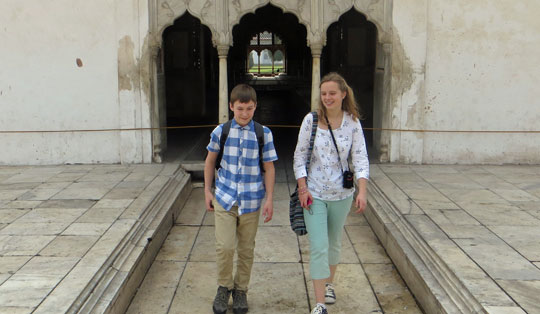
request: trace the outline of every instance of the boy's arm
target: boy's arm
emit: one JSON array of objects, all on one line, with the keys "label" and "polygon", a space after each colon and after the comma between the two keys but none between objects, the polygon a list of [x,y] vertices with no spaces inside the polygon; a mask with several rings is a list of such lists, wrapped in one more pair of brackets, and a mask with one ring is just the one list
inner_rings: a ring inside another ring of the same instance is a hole
[{"label": "boy's arm", "polygon": [[272,219],[273,213],[273,198],[275,179],[275,168],[273,162],[264,162],[263,164],[264,170],[265,168],[264,178],[266,193],[266,200],[264,206],[263,211],[264,223],[268,222]]},{"label": "boy's arm", "polygon": [[214,179],[216,159],[217,159],[218,153],[209,151],[207,157],[205,161],[204,174],[204,182],[205,202],[206,208],[209,212],[214,210],[212,203],[214,196],[212,192],[212,188]]}]

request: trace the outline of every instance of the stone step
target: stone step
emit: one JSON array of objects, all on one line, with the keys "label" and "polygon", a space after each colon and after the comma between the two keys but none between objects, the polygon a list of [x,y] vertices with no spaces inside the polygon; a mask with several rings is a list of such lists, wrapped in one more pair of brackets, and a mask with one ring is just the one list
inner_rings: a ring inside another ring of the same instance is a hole
[{"label": "stone step", "polygon": [[72,313],[124,313],[155,257],[191,191],[191,176],[179,167],[175,174],[170,177],[150,203],[140,213],[135,224],[129,228],[119,245],[114,250],[108,259],[98,271],[91,282],[67,312]]},{"label": "stone step", "polygon": [[[501,296],[506,297],[505,293],[492,280],[477,281],[477,291],[473,291],[463,280],[464,269],[459,269],[464,265],[475,265],[466,257],[467,261],[459,260],[460,255],[442,256],[440,246],[452,252],[459,252],[459,247],[454,251],[451,247],[453,243],[423,212],[409,197],[400,190],[398,186],[376,167],[372,167],[372,173],[368,187],[369,202],[365,214],[366,218],[410,289],[421,306],[426,313],[510,313],[508,312],[493,312],[484,306],[481,293],[487,291],[499,291]],[[515,313],[523,313],[519,307],[515,305],[504,309]]]},{"label": "stone step", "polygon": [[204,161],[190,161],[186,160],[181,162],[181,166],[185,171],[190,172],[199,172],[204,171],[204,167],[205,165]]},{"label": "stone step", "polygon": [[[193,189],[190,196],[128,309],[127,314],[150,313],[160,314],[173,313],[211,313],[212,302],[216,292],[215,256],[214,239],[215,226],[214,213],[204,210],[205,193],[202,187]],[[260,216],[248,301],[250,308],[248,313],[309,313],[315,301],[309,270],[310,250],[308,237],[297,237],[291,230],[289,224],[287,195],[289,182],[277,182],[275,186],[276,196],[273,219],[265,224]],[[348,217],[343,235],[342,258],[337,273],[336,291],[340,300],[330,308],[332,314],[359,313],[385,313],[418,314],[422,313],[363,216],[359,214],[352,214]]]}]

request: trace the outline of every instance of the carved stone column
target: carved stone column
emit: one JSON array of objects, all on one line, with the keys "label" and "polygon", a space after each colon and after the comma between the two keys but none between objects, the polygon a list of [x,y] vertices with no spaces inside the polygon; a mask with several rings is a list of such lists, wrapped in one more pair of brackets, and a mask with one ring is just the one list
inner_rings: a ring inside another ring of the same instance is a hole
[{"label": "carved stone column", "polygon": [[319,88],[321,76],[320,61],[322,50],[322,44],[311,44],[312,62],[312,77],[311,100],[311,111],[317,110],[319,103],[319,95],[320,93]]},{"label": "carved stone column", "polygon": [[227,78],[228,80],[227,69],[227,58],[229,47],[228,45],[219,45],[217,46],[219,61],[219,114],[218,123],[223,123],[229,120],[228,111],[228,85]]},{"label": "carved stone column", "polygon": [[[393,48],[391,43],[383,43],[382,48],[384,61],[384,69],[382,95],[382,113],[392,112],[390,103],[391,87],[392,50]],[[395,154],[399,152],[399,148],[391,147],[396,145],[399,139],[392,140],[392,132],[388,131],[381,131],[381,139],[379,151],[379,160],[382,162],[387,162],[391,161],[391,153]],[[392,119],[392,114],[383,114],[382,124],[382,128],[393,128]],[[396,131],[394,137],[399,133]]]},{"label": "carved stone column", "polygon": [[[160,116],[166,114],[161,109],[159,105],[160,100],[159,93],[158,72],[159,64],[161,63],[160,56],[160,47],[155,43],[149,46],[150,54],[150,70],[151,76],[150,75],[151,96],[151,110],[150,114],[151,118],[151,124],[153,128],[158,128],[162,126],[160,123]],[[162,155],[165,149],[162,143],[162,139],[166,144],[166,136],[164,139],[162,133],[167,134],[160,129],[152,129],[153,161],[158,163],[162,163]]]}]

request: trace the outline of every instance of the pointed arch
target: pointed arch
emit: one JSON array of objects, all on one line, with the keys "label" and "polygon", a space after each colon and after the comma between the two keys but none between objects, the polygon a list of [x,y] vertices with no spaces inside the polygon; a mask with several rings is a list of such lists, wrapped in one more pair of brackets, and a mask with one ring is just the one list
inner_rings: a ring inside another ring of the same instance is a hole
[{"label": "pointed arch", "polygon": [[248,3],[252,6],[246,8],[242,10],[236,10],[237,15],[232,18],[229,22],[230,28],[231,29],[240,24],[241,19],[248,14],[255,14],[255,11],[269,4],[282,10],[283,13],[288,13],[294,15],[298,19],[298,23],[302,24],[309,32],[311,28],[310,22],[303,19],[300,13],[302,6],[299,5],[293,6],[294,1],[290,1],[286,3],[280,3],[276,1],[269,0],[265,0],[258,3]]},{"label": "pointed arch", "polygon": [[378,41],[390,43],[391,41],[391,34],[392,30],[391,23],[391,15],[393,4],[393,0],[353,0],[350,4],[336,10],[331,11],[327,13],[328,18],[324,20],[323,31],[324,42],[326,42],[326,33],[330,25],[338,21],[343,14],[353,9],[364,16],[367,20],[375,25],[377,30]]},{"label": "pointed arch", "polygon": [[[177,20],[181,18],[187,13],[200,20],[201,24],[209,28],[213,39],[216,38],[217,31],[212,23],[205,22],[203,11],[199,11],[191,9],[188,5],[177,5],[176,10],[171,7],[170,1],[159,0],[157,8],[158,20],[156,21],[157,27],[155,35],[156,38],[162,38],[164,31],[169,27],[173,25]],[[158,40],[160,48],[162,43],[161,40]]]}]

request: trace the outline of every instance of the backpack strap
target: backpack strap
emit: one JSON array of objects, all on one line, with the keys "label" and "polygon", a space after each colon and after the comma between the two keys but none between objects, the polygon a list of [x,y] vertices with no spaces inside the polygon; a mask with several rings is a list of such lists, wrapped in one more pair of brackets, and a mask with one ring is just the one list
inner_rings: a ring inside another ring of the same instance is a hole
[{"label": "backpack strap", "polygon": [[222,131],[220,138],[220,150],[217,157],[215,165],[216,170],[220,170],[218,169],[221,168],[221,160],[222,160],[225,143],[228,137],[229,132],[232,124],[232,120],[229,120],[223,124]]},{"label": "backpack strap", "polygon": [[265,172],[263,164],[263,159],[264,139],[264,131],[263,126],[255,121],[253,121],[254,123],[255,131],[258,143],[259,153],[259,161],[261,172],[261,174]]}]

